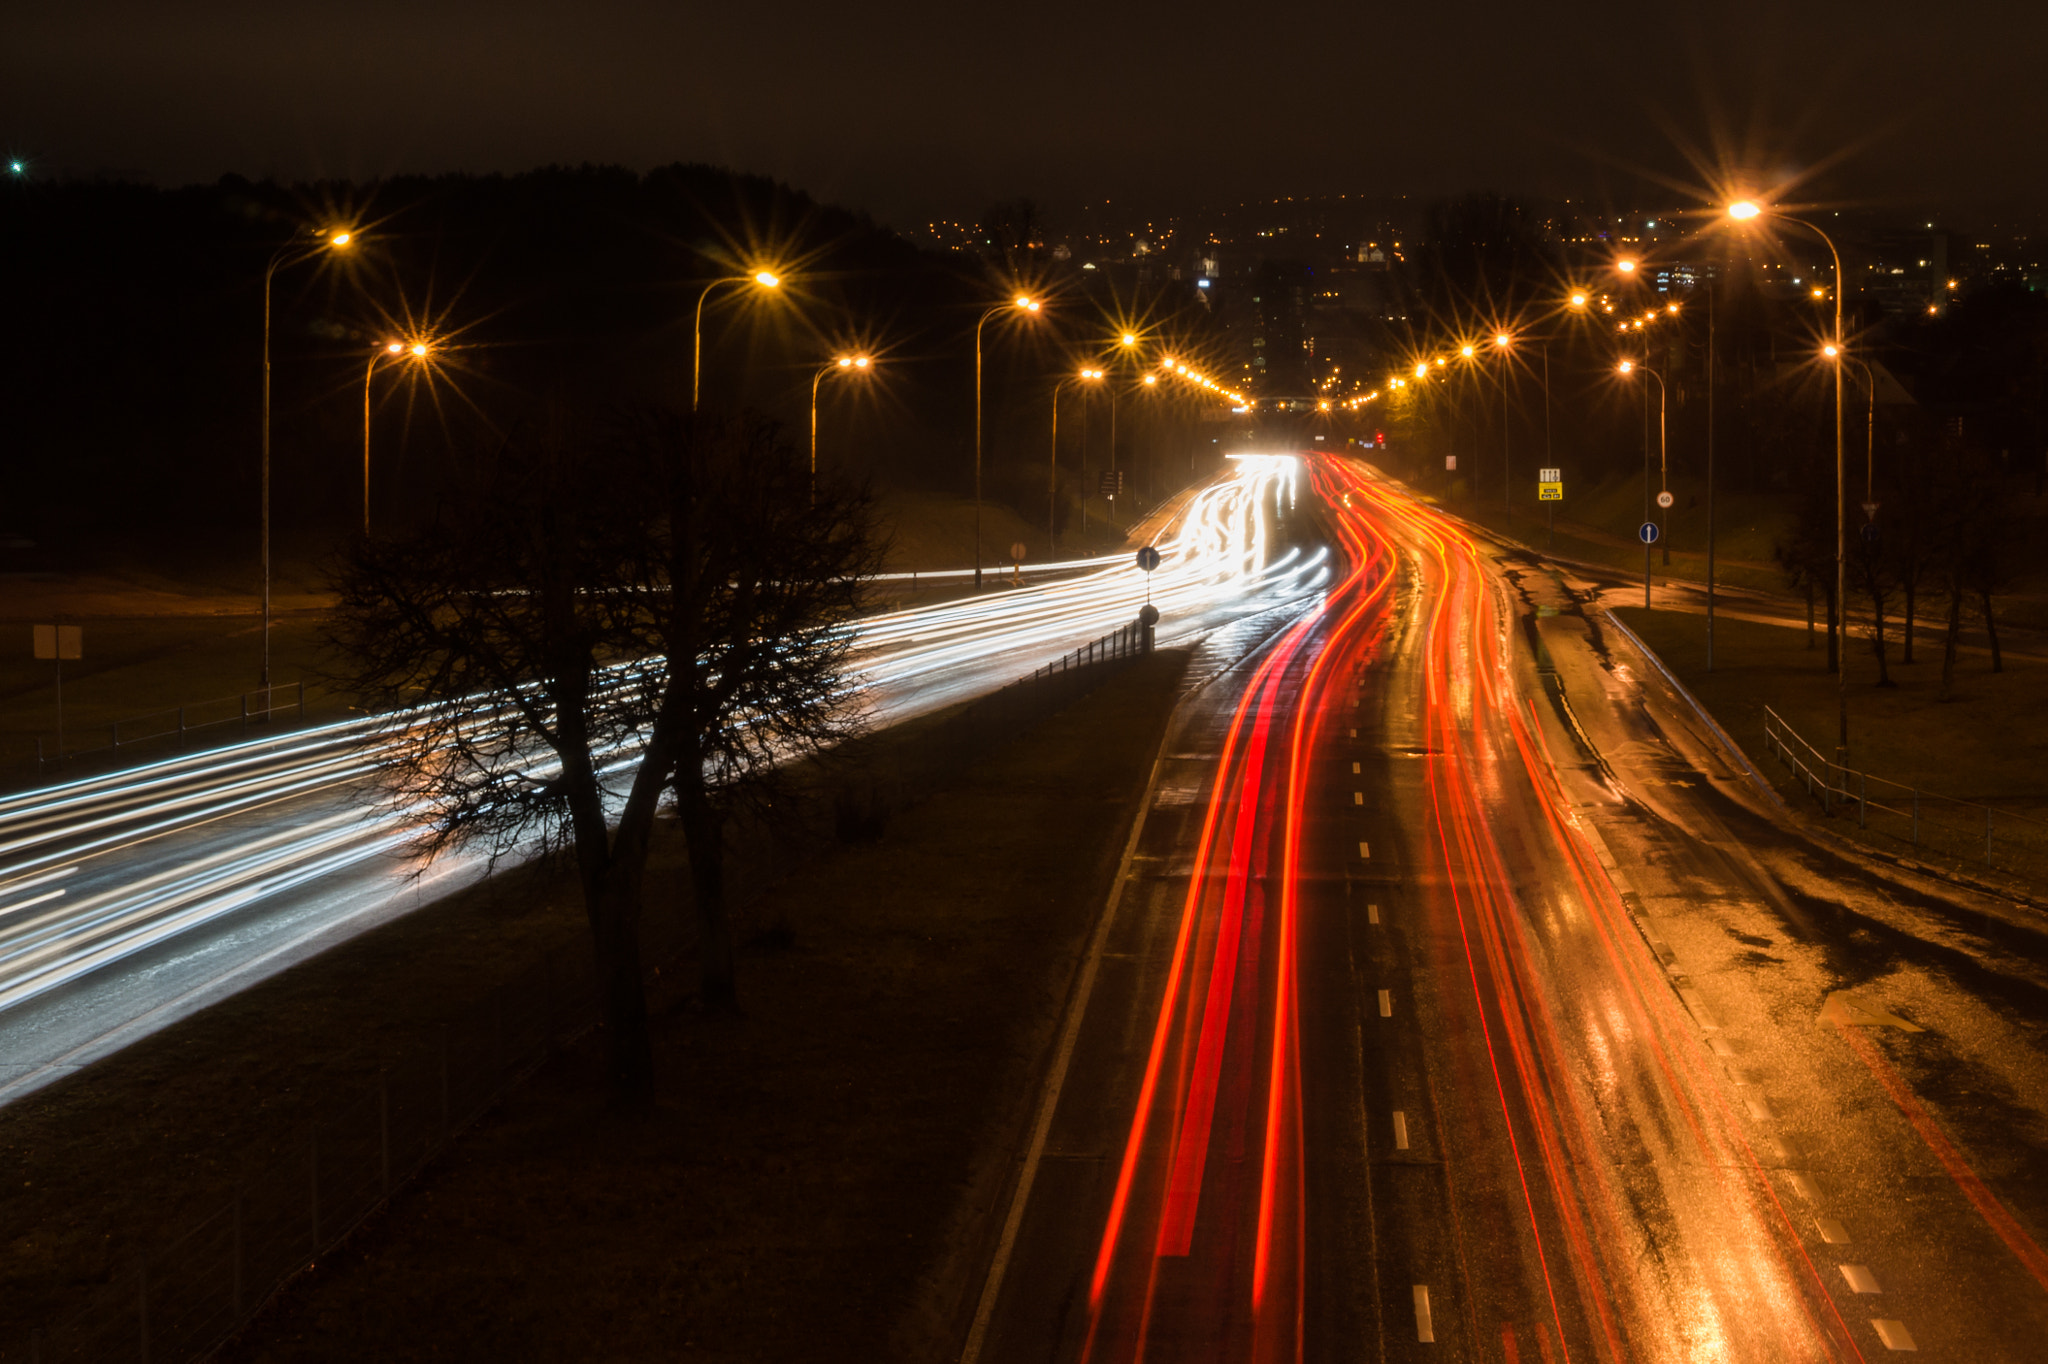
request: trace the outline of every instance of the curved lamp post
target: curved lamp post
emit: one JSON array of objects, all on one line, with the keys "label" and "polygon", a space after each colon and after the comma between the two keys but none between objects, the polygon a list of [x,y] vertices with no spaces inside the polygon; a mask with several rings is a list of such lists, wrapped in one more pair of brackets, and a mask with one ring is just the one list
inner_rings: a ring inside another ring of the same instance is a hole
[{"label": "curved lamp post", "polygon": [[277,248],[266,265],[263,280],[263,324],[260,491],[260,553],[262,569],[262,649],[261,686],[265,696],[264,711],[267,720],[270,707],[271,674],[270,659],[271,577],[270,497],[271,479],[271,363],[270,352],[273,278],[280,269],[306,261],[328,250],[346,250],[356,238],[351,229],[314,229],[319,241],[310,243],[298,238]]},{"label": "curved lamp post", "polygon": [[976,592],[982,588],[982,475],[983,453],[983,366],[982,333],[987,320],[1013,308],[1032,315],[1040,312],[1042,305],[1028,295],[1019,294],[1008,303],[991,308],[982,314],[975,329],[975,409],[974,442],[975,509],[974,526],[975,556],[974,583]]},{"label": "curved lamp post", "polygon": [[[1659,394],[1659,492],[1668,492],[1668,472],[1666,430],[1666,386],[1660,373],[1641,362],[1623,360],[1617,367],[1619,373],[1625,377],[1638,370],[1657,380]],[[1651,545],[1645,542],[1645,610],[1651,608]],[[1651,520],[1651,500],[1646,446],[1645,457],[1645,524]]]},{"label": "curved lamp post", "polygon": [[694,308],[691,407],[693,413],[698,410],[700,389],[701,359],[701,320],[706,300],[713,291],[722,286],[734,284],[753,284],[766,289],[779,288],[783,280],[774,273],[763,270],[750,275],[739,275],[717,279],[708,283],[700,293]]},{"label": "curved lamp post", "polygon": [[[1843,366],[1835,364],[1836,508],[1837,512],[1835,622],[1839,730],[1838,737],[1838,762],[1846,762],[1849,741],[1846,696],[1847,635],[1845,478],[1844,443],[1844,385]],[[1840,355],[1845,349],[1843,329],[1843,274],[1839,251],[1828,233],[1812,222],[1745,200],[1728,205],[1728,217],[1741,223],[1767,216],[1808,230],[1829,248],[1835,275],[1832,356]]]},{"label": "curved lamp post", "polygon": [[363,534],[367,539],[371,529],[370,502],[371,379],[380,360],[408,357],[416,361],[424,360],[431,352],[432,346],[424,340],[417,340],[409,344],[393,340],[371,354],[366,366],[363,393],[363,470],[362,477],[363,493],[362,516]]},{"label": "curved lamp post", "polygon": [[834,373],[866,373],[872,364],[871,358],[865,355],[843,355],[816,371],[811,387],[810,408],[810,460],[809,495],[811,504],[815,505],[817,463],[819,386],[823,378]]},{"label": "curved lamp post", "polygon": [[1082,369],[1076,375],[1056,381],[1052,397],[1051,446],[1048,468],[1049,487],[1048,510],[1048,561],[1056,559],[1057,490],[1056,473],[1058,430],[1058,404],[1060,393],[1073,384],[1102,380],[1104,372],[1096,369]]}]

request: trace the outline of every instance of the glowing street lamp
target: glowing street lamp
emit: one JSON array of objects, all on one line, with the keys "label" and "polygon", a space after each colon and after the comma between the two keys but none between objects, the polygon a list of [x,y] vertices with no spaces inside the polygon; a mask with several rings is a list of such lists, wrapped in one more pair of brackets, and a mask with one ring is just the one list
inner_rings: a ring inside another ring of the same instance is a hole
[{"label": "glowing street lamp", "polygon": [[983,366],[982,331],[989,319],[1012,309],[1029,316],[1041,312],[1041,303],[1027,294],[1018,293],[1010,302],[992,307],[982,314],[975,329],[975,420],[974,424],[975,528],[975,560],[974,585],[976,592],[982,589],[982,578]]},{"label": "glowing street lamp", "polygon": [[768,290],[778,289],[783,282],[779,276],[769,270],[759,270],[753,273],[720,278],[709,282],[700,293],[694,308],[691,407],[693,414],[699,406],[701,363],[701,320],[706,300],[713,291],[725,285],[753,285]]},{"label": "glowing street lamp", "polygon": [[810,408],[810,451],[809,496],[811,504],[815,505],[818,429],[818,401],[819,387],[824,377],[832,373],[863,374],[869,371],[872,363],[871,357],[864,355],[840,355],[816,372],[811,389]]},{"label": "glowing street lamp", "polygon": [[1569,297],[1569,306],[1575,309],[1584,309],[1590,301],[1588,294],[1582,291],[1574,291]]},{"label": "glowing street lamp", "polygon": [[[1058,407],[1060,392],[1074,384],[1100,381],[1105,373],[1097,369],[1083,368],[1073,375],[1055,382],[1052,399],[1051,446],[1048,469],[1049,492],[1048,515],[1048,551],[1051,558],[1057,558],[1057,478],[1056,469],[1058,442]],[[1154,376],[1147,375],[1145,383],[1155,383]],[[1085,486],[1086,471],[1084,467],[1082,475]],[[1084,486],[1084,530],[1085,526],[1085,490]]]},{"label": "glowing street lamp", "polygon": [[[1668,467],[1666,437],[1666,388],[1662,376],[1655,369],[1636,361],[1622,360],[1617,367],[1617,372],[1625,378],[1638,370],[1657,380],[1659,395],[1659,447],[1660,493],[1668,492]],[[1645,541],[1645,610],[1651,609],[1651,545]],[[1651,519],[1651,497],[1649,485],[1648,449],[1646,440],[1645,449],[1645,488],[1644,515],[1646,525]]]},{"label": "glowing street lamp", "polygon": [[[1837,507],[1836,581],[1834,634],[1838,699],[1838,761],[1846,761],[1848,746],[1846,679],[1847,642],[1845,465],[1844,448],[1844,366],[1835,364],[1836,503]],[[1744,223],[1767,215],[1811,232],[1829,248],[1834,268],[1834,325],[1830,345],[1837,356],[1844,350],[1843,313],[1844,282],[1840,254],[1830,236],[1815,223],[1759,205],[1753,201],[1743,200],[1730,204],[1727,211],[1731,219]],[[1823,290],[1814,290],[1815,298],[1823,297]]]},{"label": "glowing street lamp", "polygon": [[363,534],[367,539],[371,530],[370,501],[371,379],[379,362],[388,359],[395,361],[409,359],[416,362],[425,360],[432,352],[432,345],[426,339],[417,339],[410,343],[393,340],[370,354],[366,368],[363,392]]},{"label": "glowing street lamp", "polygon": [[270,634],[271,598],[270,492],[271,436],[271,368],[270,349],[273,278],[280,268],[306,261],[330,250],[347,250],[356,237],[350,228],[327,227],[313,230],[314,242],[298,237],[277,248],[265,267],[263,286],[262,413],[260,488],[260,553],[262,569],[262,654],[261,687],[264,693],[264,713],[267,721],[271,704]]}]

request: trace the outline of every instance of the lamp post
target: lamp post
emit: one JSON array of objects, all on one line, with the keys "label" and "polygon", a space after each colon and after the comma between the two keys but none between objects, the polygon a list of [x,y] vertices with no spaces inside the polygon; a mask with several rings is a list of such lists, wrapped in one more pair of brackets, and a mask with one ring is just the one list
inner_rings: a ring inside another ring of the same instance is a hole
[{"label": "lamp post", "polygon": [[261,682],[266,720],[270,709],[271,670],[270,661],[271,577],[270,493],[271,481],[271,364],[270,351],[273,278],[279,269],[308,260],[326,249],[346,250],[356,238],[351,229],[314,229],[320,240],[309,245],[302,238],[285,243],[274,252],[266,266],[263,279],[263,319],[260,494],[260,554],[262,570],[262,653]]},{"label": "lamp post", "polygon": [[1504,515],[1512,520],[1511,463],[1509,420],[1508,370],[1512,340],[1509,334],[1503,332],[1495,335],[1494,344],[1501,363],[1500,377],[1503,429],[1503,477]]},{"label": "lamp post", "polygon": [[818,400],[820,383],[827,375],[838,372],[852,373],[868,371],[872,359],[865,355],[841,355],[818,370],[814,376],[810,398],[809,503],[815,506],[818,430]]},{"label": "lamp post", "polygon": [[[1849,740],[1846,696],[1847,620],[1846,581],[1846,539],[1844,443],[1844,368],[1838,363],[1835,368],[1836,509],[1837,513],[1835,621],[1838,706],[1838,762],[1846,762]],[[1830,251],[1835,277],[1832,348],[1838,356],[1844,349],[1843,320],[1843,275],[1839,251],[1829,235],[1816,224],[1743,199],[1727,207],[1730,218],[1741,223],[1767,216],[1807,229],[1820,239]]]},{"label": "lamp post", "polygon": [[713,291],[722,286],[732,284],[754,284],[767,289],[779,288],[783,280],[775,274],[764,269],[749,275],[737,275],[713,280],[701,291],[695,305],[693,330],[691,410],[695,413],[699,406],[701,359],[701,320],[706,300]]},{"label": "lamp post", "polygon": [[[1623,360],[1617,368],[1624,377],[1638,370],[1656,379],[1659,391],[1659,494],[1668,493],[1668,470],[1666,432],[1666,388],[1662,376],[1655,370],[1639,362]],[[1652,568],[1651,563],[1651,545],[1645,541],[1645,610],[1651,609]],[[1645,524],[1649,524],[1651,500],[1649,489],[1648,447],[1645,443]]]},{"label": "lamp post", "polygon": [[431,352],[431,346],[423,340],[409,344],[393,341],[371,353],[366,367],[363,394],[363,534],[367,538],[371,530],[370,505],[371,380],[379,360],[409,356],[415,360],[424,360]]},{"label": "lamp post", "polygon": [[977,593],[982,587],[982,476],[983,454],[983,364],[982,333],[987,320],[1012,308],[1031,314],[1039,313],[1042,305],[1027,295],[1019,294],[1008,303],[990,308],[982,314],[975,329],[975,383],[974,468],[975,503],[974,530],[975,554],[974,586]]},{"label": "lamp post", "polygon": [[[1056,470],[1058,439],[1058,405],[1060,393],[1068,386],[1078,383],[1103,379],[1103,370],[1082,369],[1075,375],[1055,382],[1052,397],[1051,432],[1051,448],[1048,467],[1048,550],[1049,560],[1056,558],[1057,491]],[[1083,496],[1085,506],[1085,486]]]}]

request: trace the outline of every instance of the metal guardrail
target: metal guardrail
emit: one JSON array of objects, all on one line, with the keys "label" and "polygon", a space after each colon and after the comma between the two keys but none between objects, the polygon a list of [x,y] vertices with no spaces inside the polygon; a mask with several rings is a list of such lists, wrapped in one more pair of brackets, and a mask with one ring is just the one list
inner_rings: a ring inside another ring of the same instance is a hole
[{"label": "metal guardrail", "polygon": [[56,738],[37,737],[34,742],[35,773],[39,780],[50,767],[74,760],[101,756],[133,745],[171,739],[179,741],[224,725],[262,723],[287,713],[303,721],[305,713],[305,683],[293,682],[231,696],[191,703],[144,714],[121,718],[104,727],[107,743],[75,748]]},{"label": "metal guardrail", "polygon": [[[0,1343],[0,1361],[174,1361],[206,1357],[294,1279],[339,1244],[526,1075],[597,1021],[597,996],[590,973],[564,958],[551,957],[491,992],[479,1008],[441,1028],[433,1044],[381,1072],[374,1087],[321,1103],[315,1116],[257,1143],[230,1165],[238,1174],[198,1218],[162,1247],[117,1259],[107,1282],[26,1339]],[[927,787],[1007,744],[1152,649],[1151,631],[1135,621],[956,711],[919,742],[923,758],[896,780]],[[675,916],[649,916],[642,958],[653,966],[670,963],[687,948]],[[841,840],[875,836],[863,827],[873,810],[848,809],[843,790],[835,812]]]},{"label": "metal guardrail", "polygon": [[1780,759],[1829,817],[1854,810],[1858,829],[1926,853],[1987,865],[2028,877],[2048,872],[2048,820],[2014,811],[1932,792],[1835,762],[1799,735],[1788,722],[1767,706],[1765,710],[1765,750]]}]

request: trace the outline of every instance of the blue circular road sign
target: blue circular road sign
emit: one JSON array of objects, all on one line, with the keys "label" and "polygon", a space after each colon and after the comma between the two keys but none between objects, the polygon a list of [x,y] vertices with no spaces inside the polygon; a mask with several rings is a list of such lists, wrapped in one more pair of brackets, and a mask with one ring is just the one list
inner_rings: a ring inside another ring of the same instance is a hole
[{"label": "blue circular road sign", "polygon": [[1639,538],[1645,545],[1653,544],[1658,540],[1660,532],[1656,522],[1645,522],[1640,527],[1638,532]]}]

